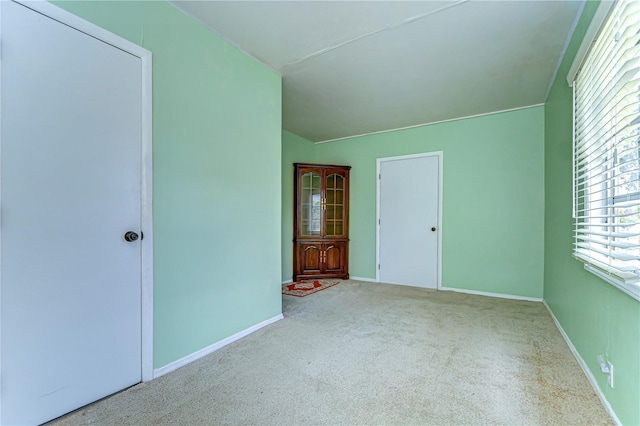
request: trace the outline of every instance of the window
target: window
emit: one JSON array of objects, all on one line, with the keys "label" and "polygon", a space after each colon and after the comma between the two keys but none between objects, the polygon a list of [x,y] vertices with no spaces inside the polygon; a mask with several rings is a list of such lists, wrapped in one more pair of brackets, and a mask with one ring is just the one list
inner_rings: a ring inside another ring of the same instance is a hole
[{"label": "window", "polygon": [[620,1],[613,6],[574,80],[574,139],[573,160],[575,237],[574,256],[584,262],[587,269],[619,287],[636,298],[640,298],[640,1]]}]

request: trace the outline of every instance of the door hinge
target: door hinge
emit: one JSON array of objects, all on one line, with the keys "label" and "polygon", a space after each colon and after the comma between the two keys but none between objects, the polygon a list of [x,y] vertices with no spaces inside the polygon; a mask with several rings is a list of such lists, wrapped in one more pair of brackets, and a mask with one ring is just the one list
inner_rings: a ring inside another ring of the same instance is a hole
[{"label": "door hinge", "polygon": [[380,218],[378,221],[378,225],[380,225],[381,221],[380,223]]},{"label": "door hinge", "polygon": [[378,177],[379,177],[379,180],[381,180],[381,172]]},{"label": "door hinge", "polygon": [[378,264],[378,270],[380,270],[380,264]]}]

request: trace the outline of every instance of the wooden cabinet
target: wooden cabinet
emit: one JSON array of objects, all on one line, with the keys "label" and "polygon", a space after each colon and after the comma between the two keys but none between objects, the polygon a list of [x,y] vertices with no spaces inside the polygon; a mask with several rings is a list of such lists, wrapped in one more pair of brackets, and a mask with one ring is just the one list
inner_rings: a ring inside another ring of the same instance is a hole
[{"label": "wooden cabinet", "polygon": [[306,164],[296,163],[294,179],[294,251],[293,280],[321,278],[339,278],[348,279],[348,234],[349,166]]}]

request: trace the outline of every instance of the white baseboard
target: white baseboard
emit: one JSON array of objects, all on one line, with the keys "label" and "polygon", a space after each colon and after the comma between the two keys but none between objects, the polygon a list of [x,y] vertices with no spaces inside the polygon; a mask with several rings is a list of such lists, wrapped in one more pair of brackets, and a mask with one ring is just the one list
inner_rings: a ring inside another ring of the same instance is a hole
[{"label": "white baseboard", "polygon": [[282,285],[290,283],[291,283],[294,281],[291,279],[284,281],[281,283]]},{"label": "white baseboard", "polygon": [[504,294],[487,292],[471,290],[455,288],[446,287],[442,287],[438,290],[446,291],[450,291],[464,293],[468,294],[485,296],[499,298],[515,300],[519,300],[537,302],[543,302],[542,298],[527,297],[521,296]]},{"label": "white baseboard", "polygon": [[248,328],[222,340],[193,353],[159,368],[154,370],[153,375],[154,379],[158,378],[209,354],[242,338],[264,327],[280,320],[284,318],[282,314],[276,316],[254,325]]},{"label": "white baseboard", "polygon": [[585,362],[562,327],[560,323],[544,299],[543,304],[547,309],[554,322],[581,368],[587,377],[594,390],[600,399],[609,415],[616,425],[622,425],[616,414],[597,383],[595,378]]},{"label": "white baseboard", "polygon": [[375,279],[362,277],[350,276],[350,279],[353,280],[367,282],[372,282],[376,283],[379,282]]}]

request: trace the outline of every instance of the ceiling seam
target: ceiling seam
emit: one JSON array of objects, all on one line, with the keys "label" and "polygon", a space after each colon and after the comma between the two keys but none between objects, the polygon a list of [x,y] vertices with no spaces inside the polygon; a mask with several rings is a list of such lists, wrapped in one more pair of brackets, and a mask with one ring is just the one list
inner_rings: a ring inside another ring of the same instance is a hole
[{"label": "ceiling seam", "polygon": [[[450,122],[482,117],[527,109],[546,105],[543,103],[538,103],[536,104],[528,105],[524,106],[478,114],[430,122],[396,128],[389,129],[342,137],[332,139],[317,141],[310,141],[315,144],[320,144],[345,140],[355,138],[379,134],[411,129],[421,127],[423,127]],[[290,130],[284,129],[290,132],[296,134]]]},{"label": "ceiling seam", "polygon": [[386,31],[391,30],[416,22],[425,18],[469,2],[471,0],[460,0],[456,2],[423,14],[413,16],[405,19],[399,23],[390,25],[383,28],[366,33],[329,47],[323,48],[294,61],[284,64],[280,67],[280,71],[284,69],[302,62],[311,59],[353,43],[376,34]]}]

